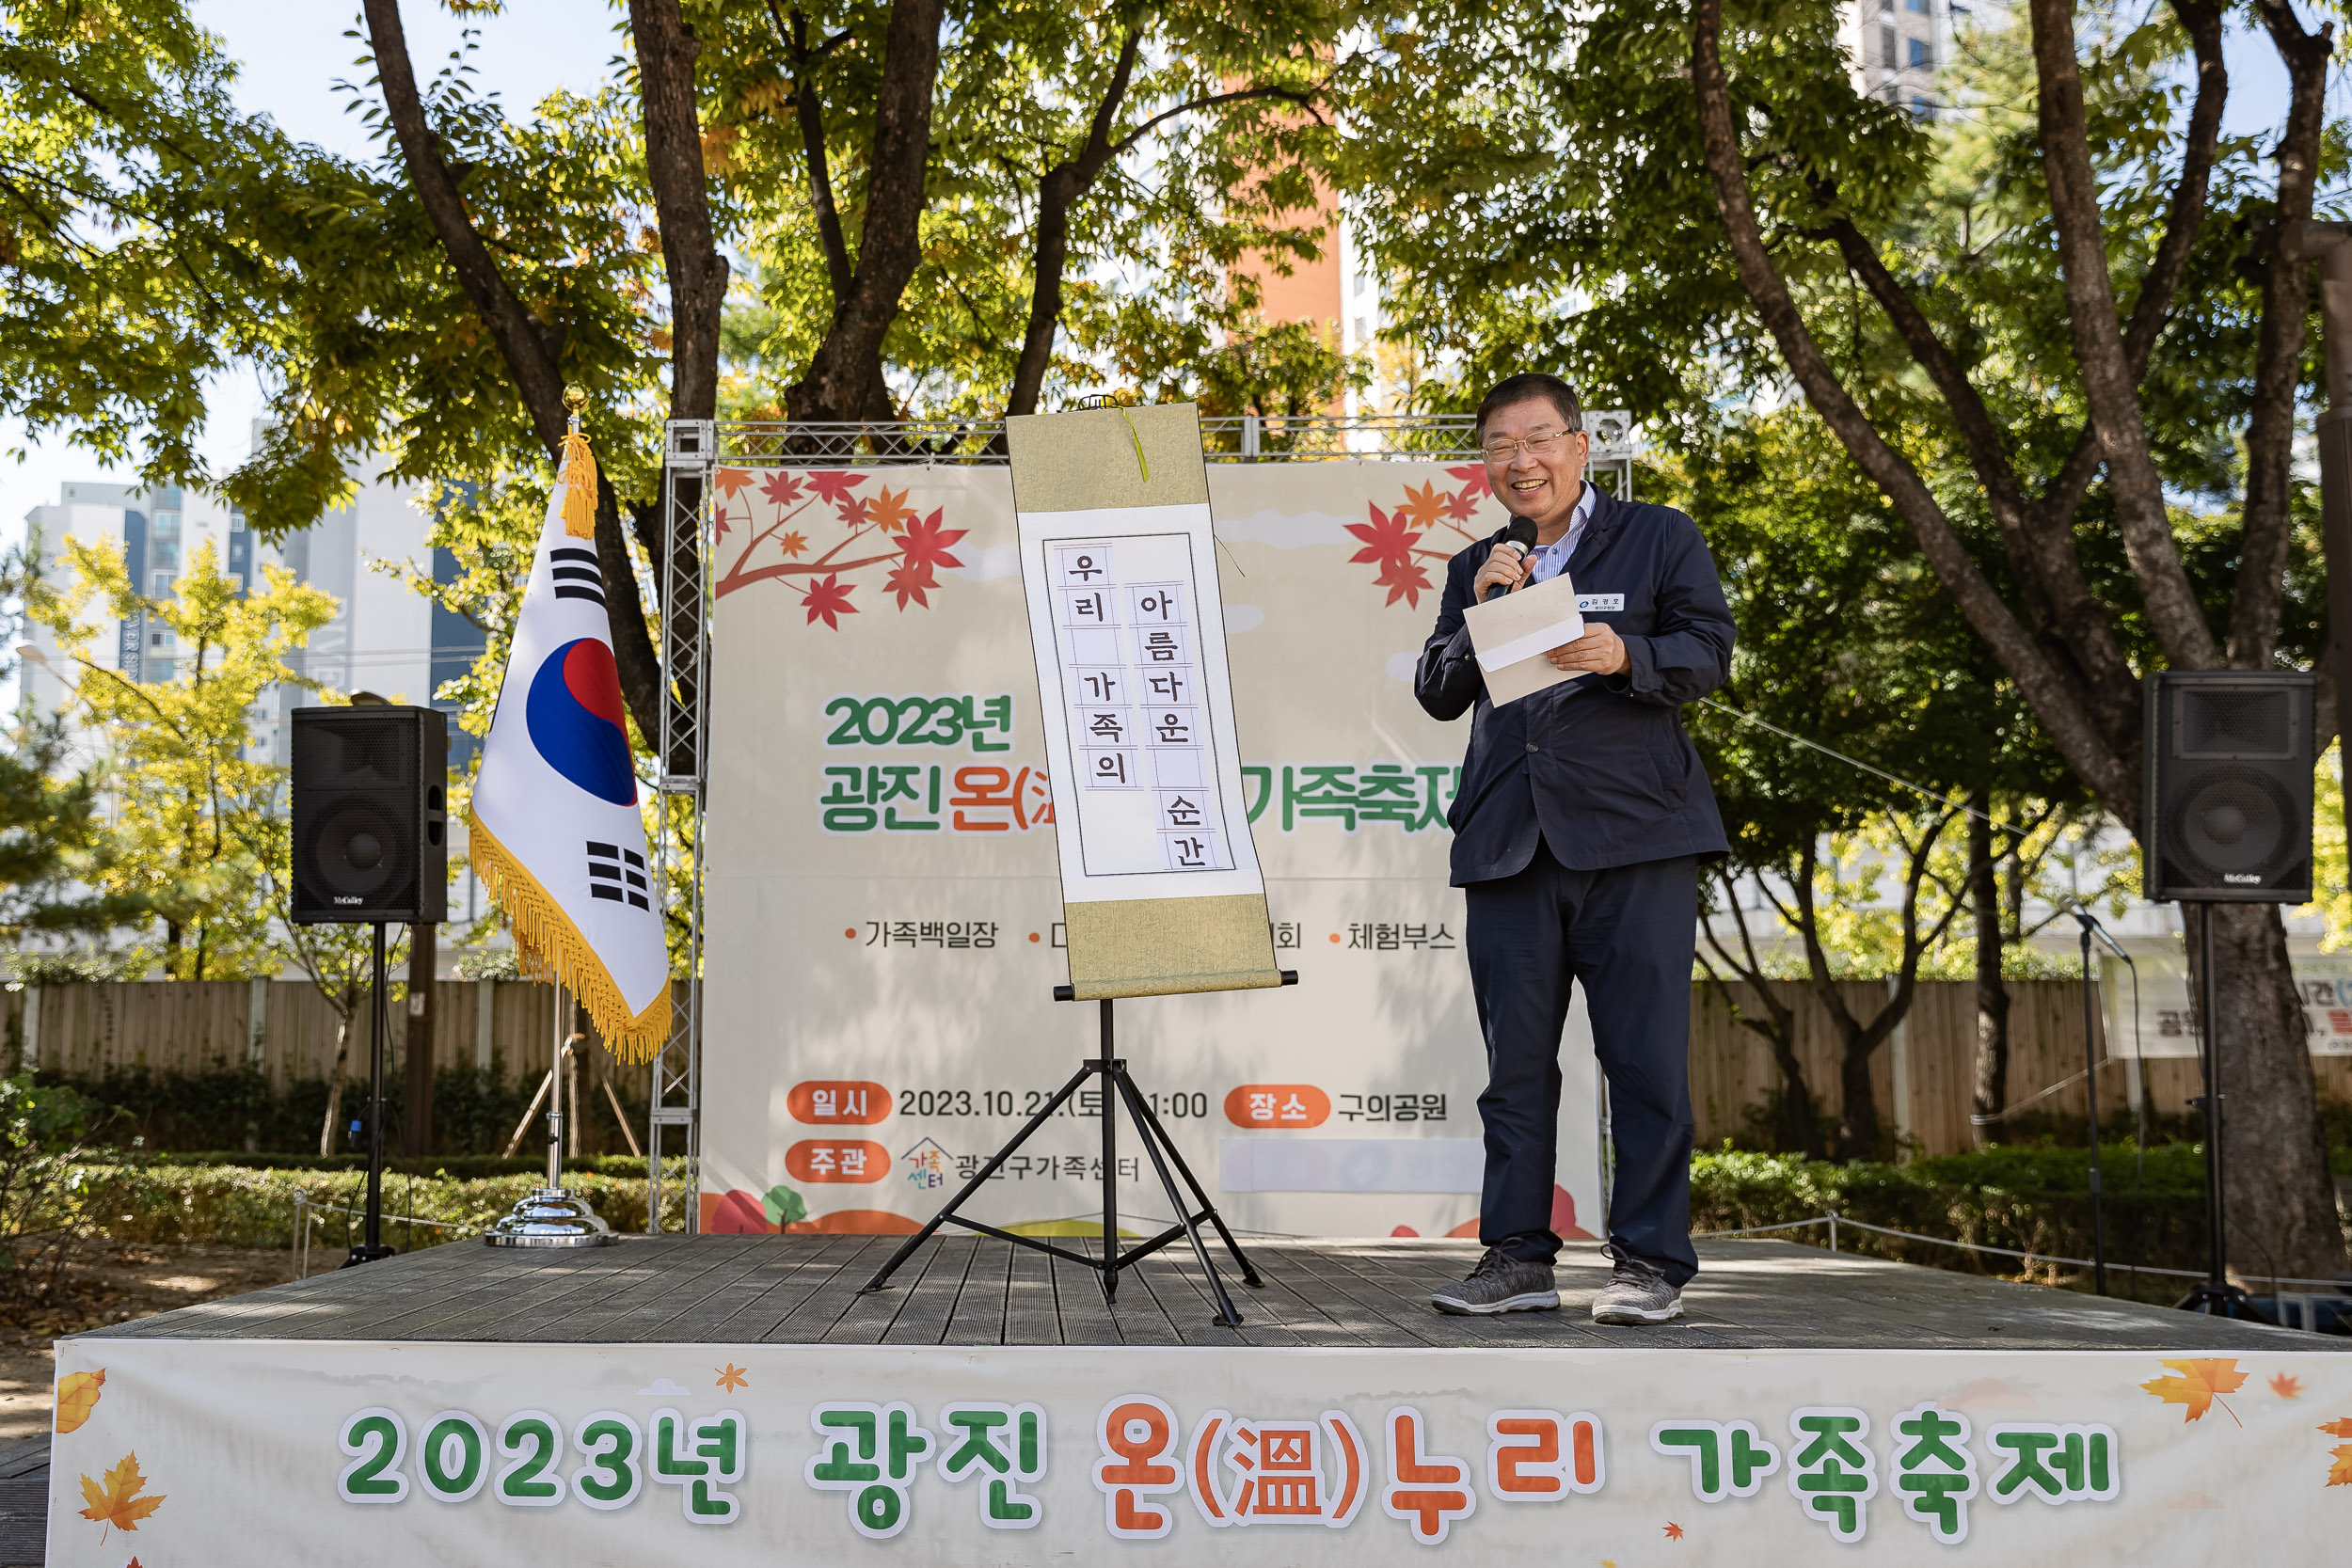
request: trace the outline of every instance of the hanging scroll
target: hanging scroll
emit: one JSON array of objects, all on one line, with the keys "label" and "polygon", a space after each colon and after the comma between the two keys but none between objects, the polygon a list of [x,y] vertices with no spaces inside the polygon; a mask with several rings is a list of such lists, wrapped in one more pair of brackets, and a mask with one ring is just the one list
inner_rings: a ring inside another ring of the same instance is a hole
[{"label": "hanging scroll", "polygon": [[1263,879],[1248,825],[1226,655],[1224,617],[1196,408],[1182,404],[1131,410],[1112,408],[1010,420],[1008,432],[1021,557],[1046,742],[1073,988],[1080,1000],[1279,986]]}]

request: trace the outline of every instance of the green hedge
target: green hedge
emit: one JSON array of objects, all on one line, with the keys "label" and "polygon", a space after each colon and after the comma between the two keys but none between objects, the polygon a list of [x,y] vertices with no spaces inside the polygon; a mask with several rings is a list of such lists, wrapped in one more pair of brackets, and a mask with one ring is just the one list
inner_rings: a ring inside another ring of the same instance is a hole
[{"label": "green hedge", "polygon": [[[1727,1149],[1700,1153],[1692,1162],[1692,1225],[1700,1231],[1735,1229],[1812,1218],[1836,1209],[1843,1217],[1916,1233],[2060,1257],[2091,1255],[2087,1149],[2078,1148],[1997,1146],[1970,1153],[1896,1165],[1859,1162],[1844,1164]],[[362,1170],[307,1168],[344,1163],[232,1156],[210,1164],[177,1159],[76,1165],[73,1179],[97,1228],[117,1241],[284,1247],[292,1243],[295,1192],[326,1208],[359,1208],[365,1191]],[[2194,1144],[2152,1145],[2137,1179],[2132,1148],[2105,1150],[2106,1213],[2110,1264],[2201,1269],[2204,1255],[2201,1152]],[[509,1162],[449,1159],[431,1176],[386,1175],[386,1213],[453,1222],[457,1229],[389,1225],[387,1240],[405,1250],[488,1227],[540,1179],[535,1167],[485,1175],[470,1167]],[[646,1192],[643,1161],[609,1157],[571,1163],[567,1175],[616,1230],[643,1231]],[[2025,1271],[2017,1260],[1844,1228],[1841,1249],[1962,1271],[2014,1276]],[[356,1220],[326,1212],[313,1226],[312,1245],[340,1249]],[[2169,1300],[2176,1282],[2143,1278],[2142,1295]],[[1822,1227],[1788,1233],[1789,1240],[1823,1244]],[[2250,1274],[2265,1266],[2241,1249],[2235,1262]]]},{"label": "green hedge", "polygon": [[[1844,1164],[1724,1149],[1695,1156],[1692,1167],[1692,1225],[1698,1230],[1735,1229],[1810,1218],[1835,1209],[1842,1217],[1921,1234],[2051,1256],[2090,1259],[2093,1244],[2088,1150],[2080,1148],[1996,1146],[1961,1155],[1923,1159],[1902,1165],[1860,1162]],[[2131,1146],[2101,1151],[2110,1274],[2130,1264],[2200,1270],[2205,1261],[2202,1152],[2195,1144],[2152,1144],[2138,1170]],[[1840,1248],[1964,1272],[2015,1275],[2024,1271],[2018,1260],[1840,1227]],[[2179,1283],[2143,1279],[2141,1293],[2153,1299],[2178,1294]],[[1788,1234],[1791,1240],[1825,1243],[1825,1227]],[[2241,1254],[2233,1260],[2249,1273],[2262,1268],[2260,1258]]]},{"label": "green hedge", "polygon": [[[225,1166],[84,1164],[73,1168],[94,1228],[117,1242],[180,1243],[241,1246],[290,1246],[294,1240],[295,1194],[305,1192],[313,1205],[354,1210],[363,1208],[364,1172],[284,1171]],[[404,1251],[480,1232],[492,1225],[545,1176],[517,1175],[470,1179],[409,1178],[394,1174],[384,1178],[385,1214],[450,1222],[450,1228],[388,1223],[385,1241]],[[583,1192],[615,1230],[643,1231],[645,1221],[645,1180],[587,1171],[567,1175],[567,1184]],[[358,1217],[326,1212],[313,1220],[311,1245],[340,1250],[359,1230]]]}]

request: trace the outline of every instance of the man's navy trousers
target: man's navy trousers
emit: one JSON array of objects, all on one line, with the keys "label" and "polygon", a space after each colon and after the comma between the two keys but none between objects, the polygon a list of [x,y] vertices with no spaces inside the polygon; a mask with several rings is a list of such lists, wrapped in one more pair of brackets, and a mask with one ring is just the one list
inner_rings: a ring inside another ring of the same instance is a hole
[{"label": "man's navy trousers", "polygon": [[1652,1264],[1678,1289],[1697,1272],[1689,1231],[1689,1168],[1694,1132],[1688,1093],[1689,1015],[1696,912],[1697,858],[1687,856],[1586,870],[1565,869],[1540,839],[1531,862],[1517,874],[1467,886],[1466,946],[1488,1063],[1488,1085],[1479,1100],[1486,1156],[1480,1240],[1515,1258],[1549,1262],[1561,1243],[1550,1227],[1562,1074],[1560,1048],[1573,984],[1583,984],[1597,1053],[1607,1079],[1616,1164],[1607,1223],[1610,1240],[1622,1252]]}]

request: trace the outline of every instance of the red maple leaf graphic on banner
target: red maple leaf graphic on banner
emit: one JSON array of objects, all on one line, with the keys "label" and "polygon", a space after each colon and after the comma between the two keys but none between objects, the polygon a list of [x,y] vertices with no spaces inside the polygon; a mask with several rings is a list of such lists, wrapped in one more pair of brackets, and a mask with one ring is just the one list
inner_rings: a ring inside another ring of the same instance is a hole
[{"label": "red maple leaf graphic on banner", "polygon": [[900,548],[905,559],[930,569],[940,567],[961,567],[963,563],[948,551],[950,547],[966,536],[966,530],[946,531],[943,525],[944,508],[935,508],[927,517],[908,523],[900,539]]},{"label": "red maple leaf graphic on banner", "polygon": [[761,494],[771,503],[780,507],[790,505],[799,500],[803,487],[800,479],[788,471],[780,470],[771,474],[761,482]]},{"label": "red maple leaf graphic on banner", "polygon": [[839,630],[838,614],[856,613],[856,608],[848,601],[854,585],[839,583],[836,574],[830,575],[810,584],[801,605],[807,610],[807,622],[812,625],[821,617],[830,628]]},{"label": "red maple leaf graphic on banner", "polygon": [[885,584],[886,591],[896,595],[898,609],[904,610],[910,599],[929,609],[927,592],[938,586],[930,565],[928,562],[901,558],[901,562],[891,571]]},{"label": "red maple leaf graphic on banner", "polygon": [[1450,476],[1465,483],[1464,496],[1474,498],[1492,494],[1485,468],[1483,465],[1449,467],[1446,471]]},{"label": "red maple leaf graphic on banner", "polygon": [[1375,582],[1390,589],[1386,603],[1391,605],[1403,597],[1411,607],[1418,608],[1418,594],[1432,587],[1423,568],[1419,563],[1406,560],[1386,562]]},{"label": "red maple leaf graphic on banner", "polygon": [[749,486],[753,477],[747,469],[722,467],[717,470],[714,483],[722,497],[731,499]]},{"label": "red maple leaf graphic on banner", "polygon": [[835,502],[836,511],[845,526],[854,531],[866,526],[869,521],[869,499],[861,498],[847,498]]},{"label": "red maple leaf graphic on banner", "polygon": [[[1413,547],[1422,536],[1409,528],[1404,513],[1384,514],[1376,504],[1368,503],[1371,524],[1345,524],[1348,531],[1365,542],[1365,546],[1350,558],[1352,563],[1405,563],[1410,561]],[[1381,580],[1388,580],[1385,569]]]},{"label": "red maple leaf graphic on banner", "polygon": [[810,474],[808,481],[809,486],[818,498],[829,503],[836,504],[848,497],[852,487],[864,482],[867,475],[847,471],[826,470]]}]

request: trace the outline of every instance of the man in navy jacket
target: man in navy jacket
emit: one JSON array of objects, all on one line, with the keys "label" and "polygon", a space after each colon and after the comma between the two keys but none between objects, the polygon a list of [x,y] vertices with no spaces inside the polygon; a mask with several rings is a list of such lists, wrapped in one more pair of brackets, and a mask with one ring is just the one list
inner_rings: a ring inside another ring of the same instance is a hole
[{"label": "man in navy jacket", "polygon": [[[1562,1242],[1550,1228],[1561,1074],[1558,1054],[1572,983],[1584,984],[1597,1053],[1608,1081],[1616,1166],[1608,1226],[1614,1274],[1591,1308],[1599,1323],[1656,1323],[1681,1316],[1680,1289],[1697,1270],[1689,1232],[1689,1166],[1693,1132],[1686,1074],[1699,861],[1728,852],[1710,787],[1677,710],[1724,684],[1733,646],[1734,627],[1709,551],[1692,519],[1673,509],[1615,499],[1584,481],[1589,444],[1574,392],[1556,377],[1528,373],[1505,379],[1484,400],[1478,430],[1490,483],[1508,510],[1537,524],[1535,549],[1524,556],[1499,532],[1452,559],[1438,623],[1417,666],[1416,696],[1441,721],[1471,712],[1470,744],[1453,809],[1452,882],[1467,889],[1466,943],[1488,1061],[1489,1085],[1479,1100],[1486,1147],[1480,1238],[1488,1250],[1470,1277],[1433,1295],[1440,1311],[1479,1314],[1558,1307],[1552,1263]],[[1488,697],[1465,623],[1465,609],[1498,585],[1514,590],[1568,572],[1587,629],[1544,657],[1577,677],[1497,708]]]}]

